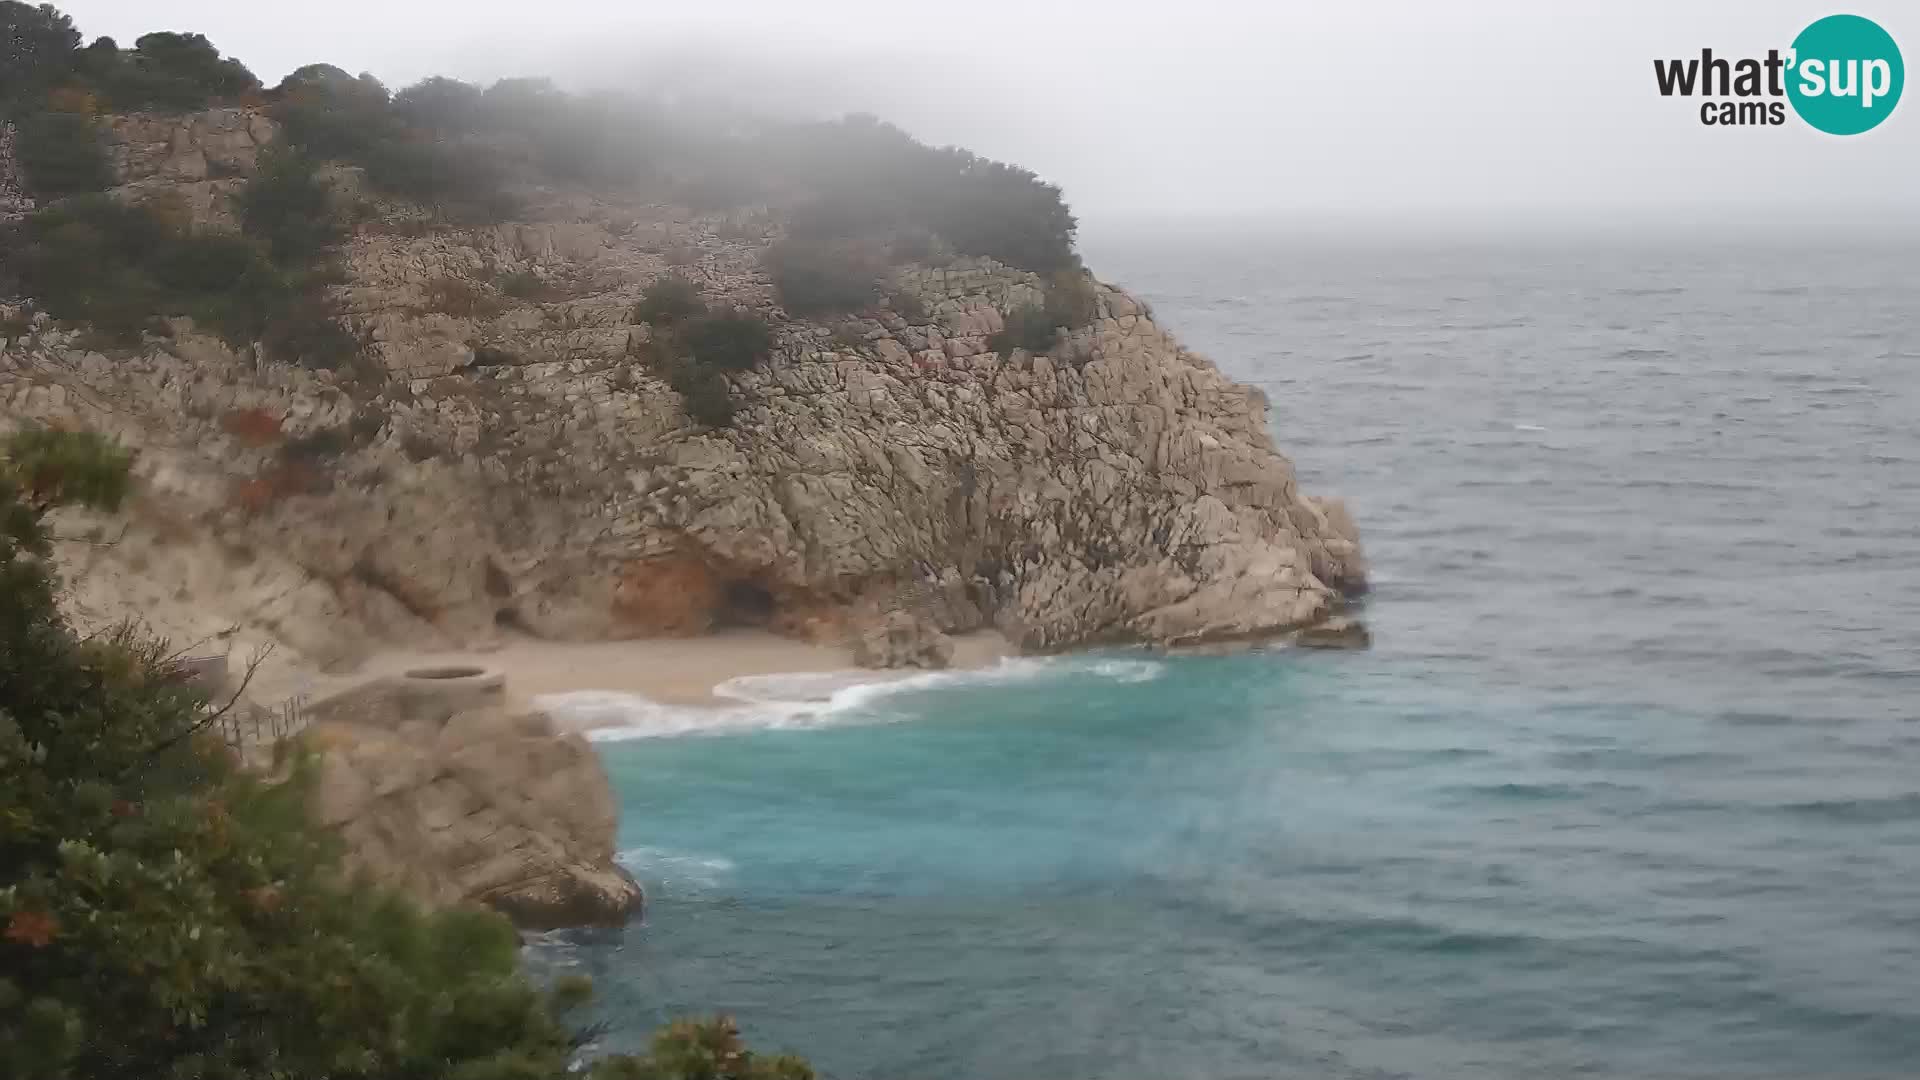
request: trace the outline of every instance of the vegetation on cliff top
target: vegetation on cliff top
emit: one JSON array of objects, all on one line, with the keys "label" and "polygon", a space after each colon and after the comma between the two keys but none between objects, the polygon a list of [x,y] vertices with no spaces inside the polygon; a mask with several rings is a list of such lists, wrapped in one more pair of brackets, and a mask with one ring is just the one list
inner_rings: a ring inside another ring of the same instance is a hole
[{"label": "vegetation on cliff top", "polygon": [[[689,107],[607,95],[576,97],[541,79],[507,79],[484,88],[436,76],[394,93],[375,78],[322,63],[300,67],[270,90],[200,34],[145,34],[128,50],[103,37],[86,46],[70,18],[51,6],[0,0],[0,116],[16,121],[18,158],[43,209],[0,238],[0,294],[25,294],[57,318],[92,324],[98,344],[137,345],[159,316],[188,316],[239,347],[258,342],[271,357],[322,368],[351,363],[360,345],[336,317],[334,251],[355,220],[384,212],[373,202],[353,205],[319,178],[327,161],[357,165],[368,189],[453,222],[499,221],[517,212],[517,192],[532,182],[653,189],[701,213],[753,204],[780,208],[788,228],[762,261],[788,314],[802,318],[876,306],[890,266],[956,255],[983,256],[1064,279],[1079,276],[1074,218],[1057,189],[1028,171],[953,147],[933,148],[868,115],[810,124],[746,119],[719,125]],[[182,113],[215,104],[265,108],[282,133],[238,198],[240,236],[225,235],[151,200],[125,210],[96,195],[112,182],[97,116],[132,110]],[[641,319],[678,321],[671,378],[700,422],[721,426],[732,416],[724,371],[741,371],[768,353],[765,325],[671,307],[688,301],[662,297]],[[1007,341],[1036,349],[1066,322],[1050,291],[1045,311],[1013,313]]]},{"label": "vegetation on cliff top", "polygon": [[543,79],[507,79],[484,88],[437,76],[394,93],[373,77],[321,63],[300,68],[270,90],[199,34],[145,34],[130,51],[103,37],[84,47],[71,19],[52,7],[0,0],[0,115],[21,119],[49,112],[78,117],[141,110],[186,112],[216,104],[267,105],[290,143],[314,159],[358,163],[374,188],[402,198],[496,215],[512,210],[506,190],[509,169],[584,186],[653,184],[700,213],[749,204],[777,204],[793,209],[794,232],[813,236],[938,235],[951,250],[1041,271],[1072,265],[1075,222],[1057,189],[1029,171],[953,147],[933,148],[868,115],[818,123],[754,122],[718,126],[703,114],[654,101],[606,95],[582,97],[564,93]]},{"label": "vegetation on cliff top", "polygon": [[0,1034],[8,1076],[27,1080],[119,1080],[126,1077],[232,1080],[264,1076],[449,1080],[807,1080],[813,1073],[798,1059],[752,1055],[726,1020],[668,1027],[645,1057],[612,1057],[571,1073],[578,1050],[590,1036],[562,1019],[588,989],[575,981],[542,991],[517,971],[517,938],[501,916],[474,910],[427,914],[400,898],[339,877],[330,838],[307,824],[302,763],[293,758],[290,779],[273,783],[238,769],[210,730],[209,702],[181,676],[168,649],[129,630],[79,636],[57,611],[46,516],[64,504],[111,508],[126,494],[128,455],[94,436],[27,430],[0,444],[0,955]]}]

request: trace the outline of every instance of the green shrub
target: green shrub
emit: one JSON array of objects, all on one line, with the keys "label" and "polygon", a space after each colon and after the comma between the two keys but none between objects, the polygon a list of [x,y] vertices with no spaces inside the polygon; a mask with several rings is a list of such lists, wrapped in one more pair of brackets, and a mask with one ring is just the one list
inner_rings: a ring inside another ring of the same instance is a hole
[{"label": "green shrub", "polygon": [[889,258],[892,263],[923,263],[932,260],[936,252],[936,244],[933,234],[925,227],[907,227],[896,231],[890,243]]},{"label": "green shrub", "polygon": [[272,145],[261,155],[254,175],[239,198],[244,231],[264,243],[275,262],[283,266],[307,265],[315,261],[344,237],[344,229],[333,207],[329,186],[315,175],[315,161],[289,147]]},{"label": "green shrub", "polygon": [[1056,324],[1043,306],[1029,304],[1006,314],[1004,328],[987,339],[988,348],[995,352],[1005,354],[1018,348],[1037,353],[1049,351],[1056,343]]},{"label": "green shrub", "polygon": [[471,133],[480,127],[484,113],[483,96],[481,88],[450,78],[434,76],[413,85],[394,95],[392,103],[401,120],[411,128],[441,135],[454,135]]},{"label": "green shrub", "polygon": [[441,275],[429,281],[426,287],[426,302],[427,310],[461,318],[485,320],[493,318],[505,310],[506,304],[477,283],[463,279]]},{"label": "green shrub", "polygon": [[350,367],[361,355],[361,342],[339,322],[337,306],[323,290],[314,289],[295,297],[279,309],[264,327],[260,341],[267,356],[277,361],[319,370],[337,370]]},{"label": "green shrub", "polygon": [[918,322],[926,319],[928,314],[925,304],[917,295],[903,291],[896,291],[887,298],[887,308],[910,322]]},{"label": "green shrub", "polygon": [[303,464],[323,464],[336,459],[352,448],[353,440],[346,429],[338,427],[316,429],[304,435],[287,438],[281,445],[279,454],[282,459]]},{"label": "green shrub", "polygon": [[499,285],[500,290],[506,295],[520,300],[537,301],[547,296],[550,292],[549,287],[538,275],[528,271],[520,271],[502,278]]},{"label": "green shrub", "polygon": [[1062,269],[1050,274],[1041,304],[1029,304],[1006,313],[1004,328],[989,338],[988,347],[993,351],[1005,354],[1017,348],[1037,353],[1050,351],[1057,342],[1060,330],[1070,331],[1088,325],[1097,314],[1095,293],[1092,278],[1080,269]]},{"label": "green shrub", "polygon": [[31,193],[42,200],[106,190],[113,183],[113,176],[95,123],[84,115],[56,112],[43,112],[28,118],[16,126],[16,155]]},{"label": "green shrub", "polygon": [[792,315],[803,316],[860,309],[871,305],[876,297],[876,281],[884,267],[868,251],[856,244],[796,238],[790,238],[767,251],[765,265],[783,307]]},{"label": "green shrub", "polygon": [[655,326],[672,325],[704,313],[707,307],[699,295],[700,289],[696,283],[678,275],[669,274],[658,279],[645,290],[633,313],[635,321]]},{"label": "green shrub", "polygon": [[682,395],[684,407],[691,418],[706,427],[723,428],[731,425],[735,410],[728,381],[718,369],[685,360],[673,363],[668,373],[669,384]]},{"label": "green shrub", "polygon": [[684,333],[684,346],[700,365],[730,371],[743,371],[751,368],[768,356],[773,344],[772,333],[766,321],[740,308],[706,315],[688,324]]},{"label": "green shrub", "polygon": [[386,88],[370,75],[357,78],[332,65],[315,64],[296,69],[275,88],[272,115],[281,126],[284,142],[319,160],[359,160],[374,144],[393,135],[394,128]]},{"label": "green shrub", "polygon": [[0,3],[0,113],[9,112],[12,104],[26,102],[37,103],[46,90],[65,79],[74,66],[82,36],[69,17],[49,5],[34,5],[8,0]]},{"label": "green shrub", "polygon": [[517,366],[527,362],[521,355],[511,350],[492,345],[479,345],[474,348],[474,365],[480,367]]},{"label": "green shrub", "polygon": [[1097,315],[1097,299],[1092,279],[1085,271],[1075,268],[1062,268],[1049,275],[1044,294],[1044,308],[1054,326],[1074,330],[1089,325]]}]

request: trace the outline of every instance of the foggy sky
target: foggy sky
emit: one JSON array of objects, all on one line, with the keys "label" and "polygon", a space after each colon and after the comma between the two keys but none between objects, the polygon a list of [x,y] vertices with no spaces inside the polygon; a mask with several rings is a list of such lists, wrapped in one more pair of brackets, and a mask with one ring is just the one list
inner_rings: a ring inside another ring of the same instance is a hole
[{"label": "foggy sky", "polygon": [[1659,98],[1650,61],[1700,53],[1762,57],[1818,17],[1844,10],[1874,18],[1901,44],[1909,68],[1920,60],[1920,6],[1876,1],[1833,6],[1763,0],[1718,3],[1396,2],[1365,0],[1314,3],[1102,0],[671,0],[339,0],[304,4],[222,0],[76,0],[62,4],[89,37],[109,33],[126,46],[149,29],[199,30],[271,85],[295,66],[317,60],[376,75],[395,88],[432,73],[482,82],[509,75],[549,75],[571,90],[625,87],[736,94],[762,108],[812,116],[871,110],[934,144],[955,143],[1030,167],[1057,184],[1088,223],[1137,217],[1254,217],[1365,222],[1488,220],[1824,222],[1920,219],[1920,91],[1910,91],[1880,128],[1848,139],[1825,136],[1791,118],[1785,127],[1714,128],[1698,123],[1698,100]]}]

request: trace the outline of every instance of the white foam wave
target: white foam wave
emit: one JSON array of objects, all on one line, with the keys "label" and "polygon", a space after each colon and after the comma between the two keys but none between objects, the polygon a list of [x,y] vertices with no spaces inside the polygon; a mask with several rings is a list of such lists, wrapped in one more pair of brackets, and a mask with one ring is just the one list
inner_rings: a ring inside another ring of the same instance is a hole
[{"label": "white foam wave", "polygon": [[1089,657],[1011,658],[989,668],[910,674],[857,670],[741,676],[724,681],[713,689],[720,705],[669,705],[634,694],[605,691],[579,691],[539,696],[533,704],[593,741],[616,741],[700,734],[715,735],[761,730],[804,729],[856,722],[882,722],[902,718],[879,707],[889,698],[909,692],[974,685],[1002,685],[1079,672],[1127,683],[1143,682],[1160,676],[1165,664],[1157,660]]},{"label": "white foam wave", "polygon": [[661,848],[643,846],[622,850],[616,854],[617,861],[638,877],[651,884],[704,889],[715,888],[736,869],[736,863],[724,857],[682,852]]}]

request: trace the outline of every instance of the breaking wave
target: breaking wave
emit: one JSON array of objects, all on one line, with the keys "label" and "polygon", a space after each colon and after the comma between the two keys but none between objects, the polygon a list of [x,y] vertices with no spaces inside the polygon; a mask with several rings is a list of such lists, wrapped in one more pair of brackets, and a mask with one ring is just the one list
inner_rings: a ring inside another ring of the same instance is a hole
[{"label": "breaking wave", "polygon": [[971,686],[988,686],[1079,676],[1132,684],[1161,676],[1165,663],[1150,659],[1091,656],[1004,659],[993,667],[911,674],[858,670],[740,676],[719,683],[713,691],[719,703],[708,705],[682,705],[659,702],[637,694],[609,691],[577,691],[538,696],[533,704],[594,742],[697,735],[723,735],[765,730],[816,728],[851,723],[877,723],[906,719],[906,713],[884,707],[892,699],[921,692]]}]

